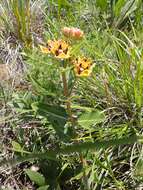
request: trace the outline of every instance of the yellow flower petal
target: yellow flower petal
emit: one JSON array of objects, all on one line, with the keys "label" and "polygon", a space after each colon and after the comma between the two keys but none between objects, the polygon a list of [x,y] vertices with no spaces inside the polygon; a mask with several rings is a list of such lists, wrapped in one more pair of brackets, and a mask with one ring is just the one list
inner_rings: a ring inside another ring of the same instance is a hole
[{"label": "yellow flower petal", "polygon": [[43,54],[44,53],[49,54],[50,52],[48,48],[41,45],[40,44],[40,48]]},{"label": "yellow flower petal", "polygon": [[61,53],[59,55],[55,56],[56,58],[63,59],[67,59],[71,56],[69,54]]},{"label": "yellow flower petal", "polygon": [[85,76],[86,77],[90,75],[91,74],[91,70],[89,69],[87,69],[82,72],[81,73],[79,76]]}]

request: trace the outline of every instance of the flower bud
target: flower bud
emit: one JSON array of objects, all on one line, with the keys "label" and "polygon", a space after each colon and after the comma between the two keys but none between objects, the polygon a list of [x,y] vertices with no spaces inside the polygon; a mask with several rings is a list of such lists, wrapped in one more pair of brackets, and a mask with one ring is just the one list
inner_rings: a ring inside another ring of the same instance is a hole
[{"label": "flower bud", "polygon": [[63,34],[67,37],[72,38],[77,40],[82,38],[84,34],[83,31],[80,30],[80,29],[72,27],[73,28],[65,27],[62,29]]},{"label": "flower bud", "polygon": [[83,31],[79,30],[81,29],[75,28],[71,28],[71,37],[75,39],[81,39],[83,36]]},{"label": "flower bud", "polygon": [[71,28],[67,27],[65,27],[62,29],[62,33],[67,37],[69,37],[71,32]]}]

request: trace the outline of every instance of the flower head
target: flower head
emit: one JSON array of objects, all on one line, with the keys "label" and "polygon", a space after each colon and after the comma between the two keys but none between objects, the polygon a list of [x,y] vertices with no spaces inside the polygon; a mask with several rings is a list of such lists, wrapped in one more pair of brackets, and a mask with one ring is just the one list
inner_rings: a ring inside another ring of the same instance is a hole
[{"label": "flower head", "polygon": [[48,41],[45,47],[44,46],[40,46],[40,48],[43,53],[52,54],[57,58],[62,59],[66,59],[70,57],[70,53],[69,52],[70,48],[69,46],[65,41],[61,40],[54,41],[48,40]]},{"label": "flower head", "polygon": [[55,55],[56,58],[62,59],[66,59],[70,57],[70,53],[69,50],[70,52],[70,47],[69,46],[66,42],[62,40],[59,40],[55,42],[55,46],[51,49],[51,53]]},{"label": "flower head", "polygon": [[78,28],[71,27],[73,28],[68,27],[64,27],[62,30],[63,34],[67,37],[72,38],[77,40],[82,38],[84,34],[83,31],[82,31]]},{"label": "flower head", "polygon": [[91,74],[92,70],[92,64],[93,66],[92,61],[92,60],[88,58],[88,59],[85,57],[79,57],[75,59],[73,63],[74,65],[74,70],[76,75],[79,76],[89,76]]},{"label": "flower head", "polygon": [[41,48],[42,53],[46,53],[47,54],[51,53],[52,47],[53,49],[55,45],[55,41],[49,40],[48,40],[45,46],[40,45],[40,50]]}]

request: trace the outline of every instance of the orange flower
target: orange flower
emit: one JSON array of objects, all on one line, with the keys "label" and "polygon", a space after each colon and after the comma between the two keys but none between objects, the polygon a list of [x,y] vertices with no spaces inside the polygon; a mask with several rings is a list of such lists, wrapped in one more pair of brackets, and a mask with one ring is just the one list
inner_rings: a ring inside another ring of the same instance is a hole
[{"label": "orange flower", "polygon": [[73,28],[65,27],[62,29],[63,34],[67,37],[70,37],[77,40],[82,38],[84,34],[83,31],[80,30],[80,29],[72,27]]},{"label": "orange flower", "polygon": [[62,59],[66,59],[70,57],[70,52],[69,54],[70,49],[69,45],[64,41],[63,40],[59,40],[55,42],[55,46],[51,49],[51,51],[55,56],[57,58]]},{"label": "orange flower", "polygon": [[74,63],[74,70],[76,75],[79,76],[89,76],[91,74],[93,66],[92,61],[91,59],[87,59],[86,57],[78,57],[78,58],[74,60],[73,65]]},{"label": "orange flower", "polygon": [[40,50],[41,48],[42,53],[46,53],[47,54],[51,53],[51,49],[55,46],[55,42],[51,40],[48,40],[46,46],[44,46],[40,45]]},{"label": "orange flower", "polygon": [[62,59],[66,59],[70,57],[70,51],[69,53],[70,48],[69,46],[65,41],[61,40],[53,41],[49,40],[46,46],[47,47],[41,46],[40,47],[42,52],[45,53],[52,54],[57,58]]}]

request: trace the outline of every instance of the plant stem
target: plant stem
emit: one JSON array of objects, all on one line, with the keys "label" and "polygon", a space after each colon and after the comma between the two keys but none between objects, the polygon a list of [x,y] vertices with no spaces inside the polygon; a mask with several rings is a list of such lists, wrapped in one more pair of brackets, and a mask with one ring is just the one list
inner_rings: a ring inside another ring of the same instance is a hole
[{"label": "plant stem", "polygon": [[[67,81],[66,76],[65,69],[62,73],[62,79],[63,83],[64,95],[67,99],[66,102],[67,110],[69,117],[70,123],[71,121],[72,126],[75,126],[75,119],[74,119],[72,114],[71,105],[70,96],[71,92],[69,93]],[[87,190],[89,189],[88,187],[88,183],[85,172],[84,171],[83,177],[83,181],[85,186]],[[85,162],[82,153],[80,153],[79,156],[80,160],[82,164],[83,169],[85,166]]]},{"label": "plant stem", "polygon": [[74,119],[72,115],[71,103],[70,99],[69,95],[70,96],[68,89],[67,79],[66,78],[66,74],[64,70],[62,73],[62,78],[64,93],[65,98],[66,96],[66,102],[67,112],[69,116],[70,122],[71,120],[72,125],[76,124],[75,123]]},{"label": "plant stem", "polygon": [[79,154],[79,155],[81,163],[82,163],[83,171],[84,169],[83,175],[83,179],[84,189],[86,190],[90,190],[89,184],[88,183],[88,179],[87,178],[85,168],[86,170],[87,165],[86,158],[85,160],[82,153]]}]

